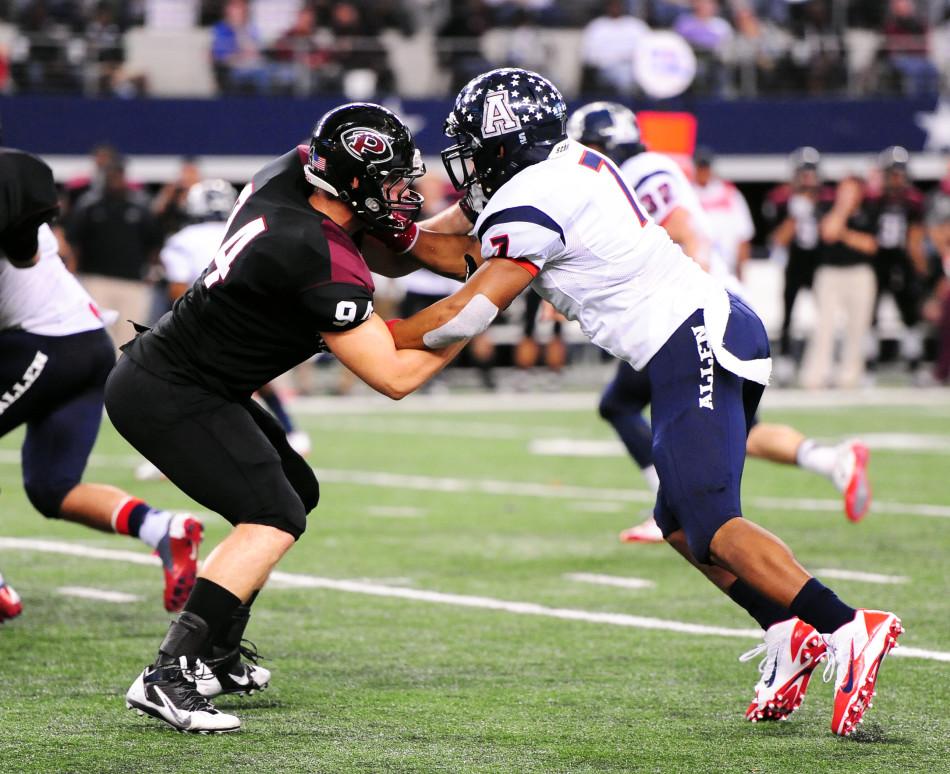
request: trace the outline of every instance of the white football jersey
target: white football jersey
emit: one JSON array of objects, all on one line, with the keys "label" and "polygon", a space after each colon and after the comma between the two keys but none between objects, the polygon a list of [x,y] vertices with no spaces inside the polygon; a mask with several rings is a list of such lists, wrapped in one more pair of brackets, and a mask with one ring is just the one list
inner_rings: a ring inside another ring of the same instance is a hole
[{"label": "white football jersey", "polygon": [[103,328],[98,309],[92,299],[74,276],[67,270],[58,253],[58,243],[50,227],[45,224],[38,229],[39,260],[33,267],[16,269],[6,258],[0,258],[0,330],[17,329],[44,336],[63,336]]},{"label": "white football jersey", "polygon": [[187,226],[168,238],[160,253],[160,259],[168,282],[192,285],[212,261],[227,231],[227,223],[220,221],[210,221]]},{"label": "white football jersey", "polygon": [[704,186],[695,186],[696,193],[712,227],[716,242],[717,250],[724,263],[725,269],[734,276],[737,270],[738,252],[740,244],[753,240],[755,231],[754,224],[746,201],[741,192],[731,183],[714,177]]},{"label": "white football jersey", "polygon": [[730,304],[724,287],[692,261],[646,213],[626,185],[618,168],[604,157],[569,139],[556,145],[546,160],[521,170],[492,196],[474,226],[485,258],[516,258],[534,275],[533,288],[570,320],[576,320],[593,343],[641,370],[684,321],[699,308],[706,310],[707,333],[721,364],[739,375],[765,383],[769,377],[761,360],[745,365],[721,348]]},{"label": "white football jersey", "polygon": [[652,218],[661,226],[677,206],[687,211],[697,232],[712,245],[716,241],[712,226],[692,185],[678,164],[670,157],[660,153],[644,152],[634,155],[622,164],[621,171],[627,184],[634,192]]},{"label": "white football jersey", "polygon": [[675,208],[682,208],[689,214],[692,227],[709,246],[709,253],[706,257],[709,272],[723,283],[727,289],[738,295],[744,295],[741,286],[720,250],[720,244],[713,224],[701,202],[694,187],[678,164],[669,156],[653,152],[644,152],[631,157],[620,167],[625,179],[655,221],[663,225]]}]

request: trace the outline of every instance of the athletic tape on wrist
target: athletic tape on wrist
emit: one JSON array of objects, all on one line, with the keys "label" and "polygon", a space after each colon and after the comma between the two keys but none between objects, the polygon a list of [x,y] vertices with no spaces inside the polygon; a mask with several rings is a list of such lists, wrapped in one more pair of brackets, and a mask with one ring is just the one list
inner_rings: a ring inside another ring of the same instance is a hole
[{"label": "athletic tape on wrist", "polygon": [[439,327],[429,331],[423,335],[423,342],[429,349],[440,349],[463,340],[474,337],[486,330],[499,312],[498,307],[483,294],[476,294],[457,315]]}]

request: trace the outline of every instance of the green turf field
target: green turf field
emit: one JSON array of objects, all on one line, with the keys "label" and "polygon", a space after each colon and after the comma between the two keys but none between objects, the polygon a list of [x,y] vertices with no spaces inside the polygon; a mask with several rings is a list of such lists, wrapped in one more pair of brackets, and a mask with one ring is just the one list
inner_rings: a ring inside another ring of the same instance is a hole
[{"label": "green turf field", "polygon": [[[645,492],[629,461],[622,457],[547,457],[528,452],[534,439],[610,440],[610,430],[589,410],[445,414],[393,412],[301,416],[301,423],[314,437],[313,464],[324,473],[322,501],[307,533],[279,568],[295,576],[261,595],[249,631],[274,673],[271,689],[253,697],[220,701],[244,720],[243,733],[219,737],[188,737],[124,709],[123,693],[155,649],[169,621],[160,604],[160,571],[141,564],[0,547],[0,569],[25,600],[24,616],[0,628],[0,770],[14,772],[686,772],[933,772],[950,770],[950,663],[929,658],[889,658],[882,670],[874,707],[854,739],[838,740],[829,731],[831,687],[815,679],[803,708],[788,723],[751,725],[742,718],[758,673],[736,657],[757,643],[752,637],[676,632],[551,616],[554,610],[646,617],[744,631],[755,624],[665,546],[623,547],[615,534],[640,518]],[[852,580],[828,581],[851,604],[896,610],[907,628],[902,644],[950,659],[950,580],[946,569],[950,525],[950,451],[876,451],[871,460],[876,496],[886,507],[856,526],[826,503],[837,496],[829,483],[797,470],[750,462],[744,483],[748,514],[783,537],[807,566],[906,576],[907,582],[884,585]],[[767,416],[827,438],[860,430],[950,439],[950,408],[904,408],[774,410]],[[22,492],[16,460],[20,434],[0,440],[1,536],[145,553],[136,541],[45,521],[31,509]],[[133,452],[106,426],[87,479],[120,485],[161,506],[187,509],[189,502],[168,483],[137,484],[132,480]],[[63,585],[122,591],[142,597],[139,603],[121,604],[63,596]],[[643,579],[656,585],[634,590],[567,579],[574,572]],[[224,520],[208,515],[207,546],[225,534]],[[488,609],[495,601],[535,603],[543,608]],[[398,597],[405,589],[456,595],[422,599]],[[343,587],[312,578],[357,581]]]}]

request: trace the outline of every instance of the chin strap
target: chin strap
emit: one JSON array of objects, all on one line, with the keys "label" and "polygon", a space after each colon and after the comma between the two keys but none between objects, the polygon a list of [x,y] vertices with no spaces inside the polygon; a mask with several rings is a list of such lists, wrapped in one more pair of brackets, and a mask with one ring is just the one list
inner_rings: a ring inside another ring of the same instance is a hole
[{"label": "chin strap", "polygon": [[307,182],[315,187],[325,191],[338,198],[342,198],[338,190],[327,182],[316,175],[309,166],[304,166],[304,175]]}]

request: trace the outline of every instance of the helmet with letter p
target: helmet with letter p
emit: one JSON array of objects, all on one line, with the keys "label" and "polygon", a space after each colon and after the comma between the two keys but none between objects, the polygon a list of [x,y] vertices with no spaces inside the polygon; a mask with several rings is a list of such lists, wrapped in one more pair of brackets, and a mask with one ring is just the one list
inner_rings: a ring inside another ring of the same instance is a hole
[{"label": "helmet with letter p", "polygon": [[390,110],[372,103],[351,103],[332,110],[323,116],[312,132],[308,161],[304,168],[305,177],[310,184],[325,191],[351,207],[355,214],[368,225],[396,231],[405,229],[418,215],[424,200],[422,195],[410,188],[412,181],[425,175],[425,167],[407,125]]},{"label": "helmet with letter p", "polygon": [[457,142],[442,152],[442,160],[451,181],[458,190],[466,190],[477,183],[488,198],[520,170],[546,159],[555,145],[566,139],[565,125],[567,110],[563,97],[552,83],[536,73],[520,68],[500,68],[477,76],[459,92],[445,126],[445,134]]}]

